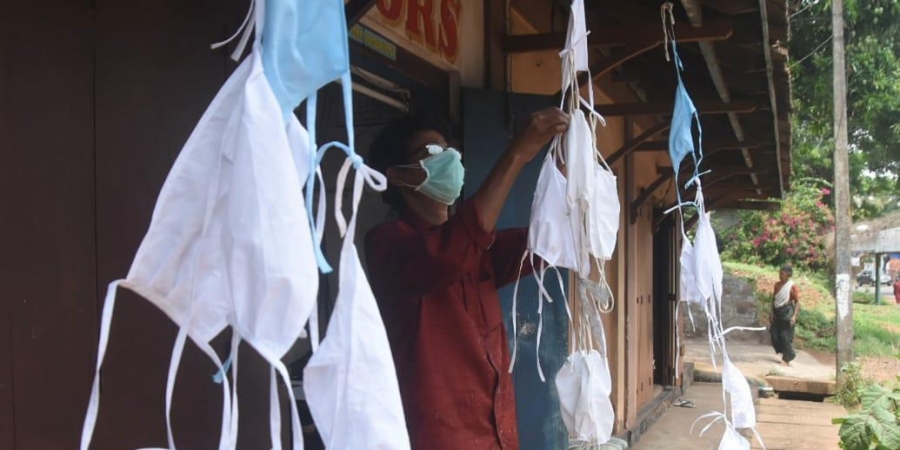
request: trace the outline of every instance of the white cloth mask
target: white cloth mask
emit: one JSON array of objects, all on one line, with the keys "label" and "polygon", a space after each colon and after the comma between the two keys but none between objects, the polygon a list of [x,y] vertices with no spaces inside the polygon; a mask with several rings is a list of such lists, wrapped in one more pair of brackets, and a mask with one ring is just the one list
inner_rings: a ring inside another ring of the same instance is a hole
[{"label": "white cloth mask", "polygon": [[[311,320],[311,331],[313,355],[304,371],[304,391],[312,416],[327,448],[333,450],[375,449],[380,450],[408,450],[410,446],[395,367],[383,321],[361,264],[355,242],[356,220],[364,184],[368,184],[376,190],[383,191],[387,185],[386,177],[364,165],[361,157],[355,153],[355,135],[353,124],[352,86],[349,70],[349,60],[342,60],[341,65],[348,68],[340,74],[348,141],[346,145],[335,142],[324,145],[317,153],[315,164],[319,164],[328,148],[337,147],[347,154],[348,158],[338,175],[335,203],[335,215],[343,240],[339,264],[339,282],[338,293],[325,337],[320,346]],[[322,29],[343,33],[341,55],[348,55],[343,1],[329,0],[317,4],[320,18],[327,17],[329,22]],[[343,191],[351,165],[356,170],[353,189],[352,217],[348,226],[342,212]],[[323,195],[319,200],[321,214],[325,199]],[[310,97],[308,107],[316,102]],[[310,169],[310,179],[317,168]],[[313,191],[308,183],[308,194]],[[321,231],[321,220],[316,228]]]},{"label": "white cloth mask", "polygon": [[741,373],[737,367],[726,357],[723,367],[723,385],[726,392],[730,395],[732,423],[735,428],[752,428],[756,426],[756,416],[749,384],[747,380]]},{"label": "white cloth mask", "polygon": [[568,223],[566,201],[566,179],[557,167],[557,160],[555,152],[551,149],[545,157],[539,174],[532,204],[532,210],[528,234],[528,250],[539,257],[550,266],[571,269],[576,269],[575,245],[571,227]]},{"label": "white cloth mask", "polygon": [[571,346],[573,350],[556,376],[555,382],[560,400],[560,412],[569,435],[569,448],[584,449],[594,449],[610,440],[615,420],[615,414],[610,398],[612,388],[611,375],[609,370],[605,334],[599,314],[599,309],[584,296],[580,295],[582,317],[578,324],[572,324]]},{"label": "white cloth mask", "polygon": [[617,187],[617,181],[615,176],[604,161],[602,165],[595,162],[594,167],[594,181],[593,196],[590,206],[589,224],[591,252],[594,257],[603,261],[607,261],[611,259],[615,249],[620,221],[620,206]]},{"label": "white cloth mask", "polygon": [[[304,389],[314,420],[327,448],[334,450],[374,449],[385,450],[404,450],[410,447],[395,369],[387,336],[378,307],[359,260],[359,256],[354,242],[358,207],[365,182],[382,192],[386,187],[386,179],[380,174],[363,165],[360,156],[353,156],[345,163],[339,175],[335,210],[340,230],[344,237],[339,266],[340,287],[326,337],[315,352],[304,371]],[[341,202],[343,187],[351,163],[356,169],[353,191],[352,219],[347,227],[342,213]]]}]

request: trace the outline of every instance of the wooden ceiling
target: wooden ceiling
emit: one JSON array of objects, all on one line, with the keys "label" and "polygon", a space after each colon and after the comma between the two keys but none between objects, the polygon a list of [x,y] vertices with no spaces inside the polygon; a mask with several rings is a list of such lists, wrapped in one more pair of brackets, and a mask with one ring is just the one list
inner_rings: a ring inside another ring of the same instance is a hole
[{"label": "wooden ceiling", "polygon": [[[752,200],[782,197],[790,182],[791,170],[790,84],[787,64],[788,0],[676,0],[674,9],[679,51],[685,67],[682,78],[701,116],[704,133],[703,145],[705,156],[701,169],[712,169],[714,173],[707,176],[704,192],[710,205],[719,208],[771,208],[774,204]],[[672,110],[676,80],[674,66],[654,50],[664,43],[659,0],[585,0],[591,49],[591,74],[596,78],[612,72],[614,82],[629,83],[643,95],[633,103],[597,105],[601,114],[612,116],[654,116],[659,125],[632,139],[609,158],[615,160],[632,151],[667,151],[667,123]],[[512,0],[512,7],[538,30],[537,34],[506,36],[501,43],[507,54],[562,48],[563,44],[568,1]],[[650,187],[661,186],[667,174],[662,174]]]}]

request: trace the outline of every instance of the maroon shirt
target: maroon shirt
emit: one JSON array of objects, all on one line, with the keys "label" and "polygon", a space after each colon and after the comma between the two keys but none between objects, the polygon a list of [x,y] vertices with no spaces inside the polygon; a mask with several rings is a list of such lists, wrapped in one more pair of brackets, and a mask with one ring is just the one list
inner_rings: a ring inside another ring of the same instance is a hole
[{"label": "maroon shirt", "polygon": [[[519,449],[513,385],[508,370],[510,357],[497,288],[514,281],[519,273],[521,259],[527,245],[527,232],[524,228],[490,233],[480,228],[476,209],[468,201],[440,227],[428,224],[412,213],[405,214],[401,220],[380,225],[367,233],[365,245],[371,284],[385,323],[395,362],[413,450],[444,450]],[[528,263],[521,274],[531,273]]]}]

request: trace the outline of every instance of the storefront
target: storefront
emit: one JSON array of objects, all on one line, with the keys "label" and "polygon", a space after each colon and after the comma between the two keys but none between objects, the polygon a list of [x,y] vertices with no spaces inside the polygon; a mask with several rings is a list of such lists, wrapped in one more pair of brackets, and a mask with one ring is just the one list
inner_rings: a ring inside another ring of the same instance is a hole
[{"label": "storefront", "polygon": [[[248,3],[235,0],[126,0],[107,2],[25,2],[5,18],[0,46],[0,146],[6,159],[0,168],[0,449],[36,450],[76,448],[91,381],[103,291],[107,283],[125,274],[147,227],[160,188],[187,135],[235,65],[224,50],[211,51],[208,46],[229,36],[242,22]],[[676,73],[665,56],[658,1],[587,1],[595,106],[608,120],[598,137],[601,151],[618,176],[622,212],[618,249],[606,271],[617,300],[615,309],[604,318],[610,351],[617,434],[633,440],[678,393],[683,381],[676,336],[677,264],[681,233],[675,221],[661,213],[675,202],[666,139]],[[360,154],[384,124],[405,114],[426,114],[451,124],[451,141],[462,149],[467,172],[465,196],[474,192],[517,128],[532,111],[558,103],[560,35],[567,23],[566,2],[523,0],[482,2],[474,0],[348,0],[355,122]],[[702,115],[710,175],[707,205],[712,209],[771,207],[764,199],[782,197],[790,181],[790,92],[783,44],[787,36],[786,0],[682,0],[676,8],[676,33],[683,48],[686,82]],[[132,448],[165,442],[163,392],[175,328],[160,311],[123,290],[102,377],[103,400],[94,448]],[[568,322],[561,304],[545,310],[541,349],[535,348],[536,285],[524,285],[518,312],[520,359],[515,375],[520,438],[524,450],[558,448],[565,439],[553,382],[541,383],[534,369],[537,351],[548,374],[556,370],[567,355]],[[221,406],[220,389],[209,381],[214,367],[189,346],[179,374],[173,420],[183,448],[214,448]],[[243,412],[267,410],[268,371],[249,349],[241,349],[241,448],[265,447],[269,428],[264,416]],[[539,161],[524,170],[501,216],[499,227],[527,225]],[[318,94],[320,140],[345,140],[339,90],[335,84]],[[390,215],[375,193],[365,193],[358,237]],[[322,310],[331,311],[336,280],[326,278],[319,296]],[[336,259],[338,240],[331,224],[325,238],[327,257]],[[286,359],[301,365],[308,346],[300,341]],[[326,177],[333,180],[338,162],[325,160]],[[502,290],[508,330],[510,289]],[[217,349],[225,354],[229,337],[222,336]]]}]

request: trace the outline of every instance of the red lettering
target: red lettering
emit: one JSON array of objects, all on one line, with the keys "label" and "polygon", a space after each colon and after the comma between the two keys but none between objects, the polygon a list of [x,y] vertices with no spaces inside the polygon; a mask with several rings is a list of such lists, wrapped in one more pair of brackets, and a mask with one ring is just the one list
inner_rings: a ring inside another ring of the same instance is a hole
[{"label": "red lettering", "polygon": [[403,9],[404,0],[377,0],[377,7],[383,18],[388,22],[395,25],[400,23]]},{"label": "red lettering", "polygon": [[461,6],[458,0],[442,0],[440,8],[440,18],[438,44],[439,49],[444,57],[451,63],[455,63],[459,53],[459,19],[461,11]]},{"label": "red lettering", "polygon": [[424,44],[430,49],[434,50],[437,48],[433,18],[434,0],[407,0],[407,11],[406,32],[409,37],[414,40]]}]

